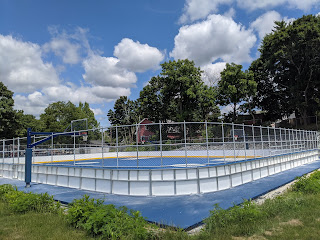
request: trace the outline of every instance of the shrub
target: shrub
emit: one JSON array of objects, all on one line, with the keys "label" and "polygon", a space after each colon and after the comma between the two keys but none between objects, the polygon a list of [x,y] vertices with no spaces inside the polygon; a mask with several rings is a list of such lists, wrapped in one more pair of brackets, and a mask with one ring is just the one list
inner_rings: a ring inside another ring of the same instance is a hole
[{"label": "shrub", "polygon": [[138,211],[130,211],[125,207],[116,208],[114,205],[104,205],[102,200],[91,199],[86,194],[82,199],[74,200],[70,206],[67,217],[69,223],[79,228],[83,228],[90,234],[101,237],[104,239],[149,239],[153,233],[149,233],[146,227],[146,222]]},{"label": "shrub", "polygon": [[299,177],[297,178],[297,182],[292,186],[292,190],[296,192],[309,193],[313,194],[318,193],[320,193],[320,171],[316,171],[316,172],[312,174],[308,177],[305,175],[306,176]]},{"label": "shrub", "polygon": [[12,192],[17,191],[17,187],[9,184],[3,184],[5,185],[0,185],[0,200],[4,200],[4,195],[10,192]]}]

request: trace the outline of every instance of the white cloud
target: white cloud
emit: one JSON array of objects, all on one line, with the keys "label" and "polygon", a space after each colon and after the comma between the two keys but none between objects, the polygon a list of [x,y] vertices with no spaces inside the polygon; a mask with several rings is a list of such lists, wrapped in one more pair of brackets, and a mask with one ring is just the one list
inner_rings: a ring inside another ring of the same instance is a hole
[{"label": "white cloud", "polygon": [[104,115],[104,112],[99,108],[93,109],[95,108],[90,108],[92,112],[93,112],[95,116],[102,115]]},{"label": "white cloud", "polygon": [[281,21],[281,16],[278,12],[274,11],[269,11],[259,17],[253,22],[252,22],[250,26],[257,31],[260,38],[261,40],[266,34],[271,33],[271,32],[275,25],[274,22],[277,21]]},{"label": "white cloud", "polygon": [[42,60],[41,55],[42,54],[40,46],[34,43],[26,42],[16,39],[9,35],[7,36],[0,35],[0,65],[1,81],[11,90],[15,92],[25,92],[29,93],[46,86],[53,86],[59,84],[59,78],[56,71],[51,63],[46,63]]},{"label": "white cloud", "polygon": [[219,62],[219,63],[204,65],[206,66],[201,67],[201,70],[203,70],[202,76],[201,77],[205,84],[209,86],[216,86],[218,82],[219,82],[221,78],[220,73],[224,70],[226,66],[226,62]]},{"label": "white cloud", "polygon": [[213,62],[219,59],[228,62],[234,62],[239,63],[251,61],[250,50],[254,45],[257,39],[251,30],[247,30],[241,25],[234,22],[231,18],[219,15],[211,15],[204,21],[191,25],[184,26],[179,29],[179,33],[175,37],[175,45],[173,51],[169,54],[176,59],[183,59],[187,58],[195,61],[196,64],[202,66]]},{"label": "white cloud", "polygon": [[151,47],[147,44],[141,44],[139,41],[135,42],[132,40],[127,38],[123,38],[121,42],[116,45],[114,50],[114,54],[119,60],[119,66],[120,66],[134,72],[143,72],[149,69],[156,69],[159,67],[159,63],[164,59],[164,55],[155,47]]},{"label": "white cloud", "polygon": [[286,17],[282,18],[280,14],[278,12],[274,11],[269,11],[259,17],[253,22],[251,23],[250,27],[256,31],[257,31],[260,39],[264,38],[265,35],[271,33],[275,25],[274,21],[280,21],[284,20],[287,23],[291,23],[296,19],[294,18],[290,18]]},{"label": "white cloud", "polygon": [[52,51],[58,56],[62,57],[63,62],[66,63],[71,64],[75,64],[79,63],[81,59],[78,50],[79,52],[80,45],[71,43],[68,39],[60,38],[54,38],[50,41],[52,42],[46,43],[43,47],[44,51],[47,52],[51,50]]},{"label": "white cloud", "polygon": [[283,5],[300,10],[307,11],[315,7],[318,7],[320,4],[319,0],[186,0],[184,8],[183,13],[178,22],[182,24],[193,22],[200,19],[205,19],[209,15],[213,13],[218,13],[220,5],[226,5],[230,6],[235,3],[236,3],[238,7],[246,10],[253,11],[259,9],[272,9]]},{"label": "white cloud", "polygon": [[86,59],[83,63],[84,68],[85,72],[82,77],[89,83],[101,86],[118,87],[126,87],[124,88],[132,87],[136,83],[137,79],[136,75],[134,73],[127,70],[123,68],[118,65],[119,59],[111,57],[104,57],[97,55],[93,55]]},{"label": "white cloud", "polygon": [[219,5],[224,4],[228,4],[232,3],[233,0],[186,0],[186,2],[184,8],[184,12],[182,16],[180,17],[179,22],[182,23],[193,22],[193,21],[206,18],[209,14],[218,12]]},{"label": "white cloud", "polygon": [[239,7],[250,10],[264,9],[268,8],[272,8],[283,5],[288,5],[289,7],[296,8],[301,10],[306,11],[310,10],[312,7],[319,6],[319,1],[317,0],[237,0],[237,3]]}]

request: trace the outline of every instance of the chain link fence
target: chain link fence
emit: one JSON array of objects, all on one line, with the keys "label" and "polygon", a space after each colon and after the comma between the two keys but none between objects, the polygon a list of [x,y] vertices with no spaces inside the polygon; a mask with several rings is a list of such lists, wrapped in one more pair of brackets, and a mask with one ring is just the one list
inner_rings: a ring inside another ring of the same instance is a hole
[{"label": "chain link fence", "polygon": [[[154,123],[117,126],[111,126],[106,128],[75,131],[68,133],[54,133],[50,136],[32,136],[33,143],[49,137],[48,141],[42,143],[33,148],[33,154],[32,163],[39,164],[72,165],[82,167],[136,168],[166,168],[197,167],[221,164],[232,162],[304,151],[318,149],[319,137],[318,132],[314,131],[256,126],[250,125],[216,122],[180,122],[178,123]],[[0,140],[0,163],[24,164],[27,138],[10,139]]]}]

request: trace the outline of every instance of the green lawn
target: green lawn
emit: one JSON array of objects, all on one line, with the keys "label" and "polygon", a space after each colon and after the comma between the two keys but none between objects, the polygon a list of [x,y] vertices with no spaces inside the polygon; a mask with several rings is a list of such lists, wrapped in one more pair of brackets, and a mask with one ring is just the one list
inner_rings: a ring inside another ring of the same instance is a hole
[{"label": "green lawn", "polygon": [[52,213],[43,213],[29,212],[22,214],[14,213],[8,208],[8,204],[0,201],[0,239],[6,240],[19,239],[31,240],[34,239],[71,240],[92,239],[91,237],[87,236],[85,232],[74,228],[67,224],[63,217],[59,215]]}]

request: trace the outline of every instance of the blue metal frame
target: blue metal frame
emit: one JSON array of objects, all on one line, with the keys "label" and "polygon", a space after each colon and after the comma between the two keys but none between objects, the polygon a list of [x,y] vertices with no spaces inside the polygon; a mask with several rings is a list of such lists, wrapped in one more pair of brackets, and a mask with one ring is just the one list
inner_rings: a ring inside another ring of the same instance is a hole
[{"label": "blue metal frame", "polygon": [[[66,135],[80,135],[80,133],[78,132],[65,132],[61,133],[57,132],[32,132],[30,127],[27,130],[27,148],[25,151],[25,179],[26,187],[30,187],[32,171],[32,148],[57,136]],[[33,135],[49,135],[49,136],[34,143],[31,143],[31,136]]]}]

